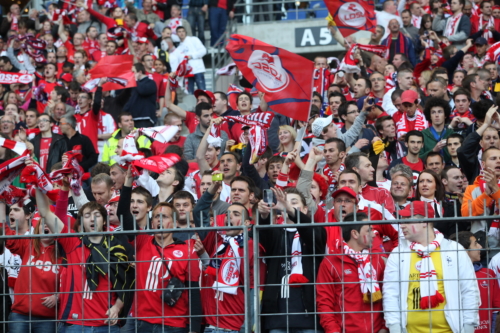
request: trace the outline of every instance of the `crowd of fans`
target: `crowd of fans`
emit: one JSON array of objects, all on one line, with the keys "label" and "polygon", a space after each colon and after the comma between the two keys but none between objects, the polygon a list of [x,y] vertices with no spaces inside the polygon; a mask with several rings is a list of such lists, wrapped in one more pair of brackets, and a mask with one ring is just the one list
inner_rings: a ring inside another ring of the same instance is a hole
[{"label": "crowd of fans", "polygon": [[[206,90],[204,76],[204,18],[209,11],[212,46],[216,44],[233,14],[231,1],[190,1],[187,20],[181,17],[179,3],[144,0],[141,9],[100,0],[51,3],[43,12],[32,11],[23,18],[16,3],[0,22],[0,74],[27,74],[34,79],[0,84],[0,218],[3,222],[0,236],[1,312],[4,332],[239,332],[245,329],[245,307],[251,309],[250,326],[259,320],[260,331],[273,333],[346,332],[460,332],[499,333],[497,315],[500,305],[500,113],[499,45],[500,6],[488,1],[385,1],[377,14],[378,26],[369,40],[342,37],[330,19],[329,26],[334,37],[349,51],[344,58],[315,57],[314,88],[308,122],[298,121],[272,110],[263,91],[257,91],[243,78],[226,92]],[[105,88],[116,81],[112,71],[94,80],[89,73],[101,59],[131,54],[135,87],[112,90]],[[256,156],[254,119],[273,119],[264,131],[267,145]],[[176,103],[182,87],[196,98],[195,110],[184,110]],[[184,60],[192,70],[186,78],[175,76]],[[368,51],[377,44],[387,47],[386,56]],[[255,229],[250,225],[280,224],[284,227]],[[351,222],[338,226],[322,226],[324,222]],[[252,316],[258,299],[262,316]],[[243,291],[246,281],[250,286],[250,296]]]}]

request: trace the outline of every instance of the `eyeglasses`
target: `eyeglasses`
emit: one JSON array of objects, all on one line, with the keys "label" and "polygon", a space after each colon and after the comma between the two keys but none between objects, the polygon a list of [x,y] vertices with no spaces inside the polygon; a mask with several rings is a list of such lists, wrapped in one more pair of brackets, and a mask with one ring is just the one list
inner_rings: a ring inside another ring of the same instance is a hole
[{"label": "eyeglasses", "polygon": [[355,113],[359,113],[359,110],[354,110],[356,111],[347,112],[346,115],[355,114]]},{"label": "eyeglasses", "polygon": [[340,204],[344,203],[349,204],[354,203],[354,201],[353,200],[345,199],[335,199],[334,202]]}]

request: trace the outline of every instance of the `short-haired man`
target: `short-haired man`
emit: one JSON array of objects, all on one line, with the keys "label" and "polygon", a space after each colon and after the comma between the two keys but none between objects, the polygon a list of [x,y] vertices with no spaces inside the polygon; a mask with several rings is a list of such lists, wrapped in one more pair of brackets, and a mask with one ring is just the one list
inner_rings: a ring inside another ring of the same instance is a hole
[{"label": "short-haired man", "polygon": [[[413,84],[413,72],[409,69],[404,69],[397,72],[398,88],[394,87],[387,91],[383,97],[382,106],[387,113],[392,116],[398,111],[402,111],[395,105],[395,101],[393,97],[393,94],[396,90],[409,91]],[[399,55],[398,53],[395,57]],[[415,101],[418,97],[414,99]],[[415,103],[414,101],[411,103]]]},{"label": "short-haired man", "polygon": [[157,116],[156,117],[157,88],[156,83],[148,77],[146,69],[142,63],[135,63],[132,68],[137,83],[137,87],[132,88],[128,102],[124,105],[123,110],[124,112],[128,112],[132,115],[136,128],[150,127],[156,124]]},{"label": "short-haired man", "polygon": [[[220,200],[220,192],[222,191],[222,187],[218,187],[217,192],[213,194],[212,205],[211,203],[211,208],[214,213],[214,215],[225,214],[230,204],[224,201]],[[201,176],[199,187],[199,200],[203,200],[201,198],[202,196],[214,182],[213,178],[212,180],[213,172],[210,170],[206,170]]]},{"label": "short-haired man", "polygon": [[401,163],[408,166],[412,170],[414,177],[415,182],[420,173],[425,169],[422,159],[418,156],[423,146],[423,134],[419,131],[414,130],[407,133],[405,137],[405,144],[408,150],[406,156],[399,159],[393,161],[389,166],[389,171],[397,165]]},{"label": "short-haired man", "polygon": [[440,175],[445,166],[444,160],[441,154],[435,152],[431,152],[426,156],[425,161],[425,169],[428,169],[433,171],[438,175]]},{"label": "short-haired man", "polygon": [[452,16],[445,17],[444,12],[444,8],[440,7],[438,9],[432,24],[432,31],[443,31],[443,36],[448,38],[449,41],[459,49],[463,46],[470,35],[471,31],[471,23],[470,19],[467,15],[463,15],[462,11],[465,6],[465,0],[452,0],[450,5]]},{"label": "short-haired man", "polygon": [[408,199],[411,195],[413,183],[413,179],[407,174],[403,173],[399,173],[392,177],[391,186],[390,191],[393,199],[399,210],[403,209],[407,205],[411,202]]},{"label": "short-haired man", "polygon": [[[210,126],[212,117],[213,109],[211,104],[205,103],[203,102],[196,105],[195,111],[196,117],[199,123],[196,128],[195,132],[188,135],[184,144],[184,156],[188,162],[196,162],[196,153],[201,143],[201,141]],[[228,139],[227,133],[221,130],[221,147],[225,147],[225,144]]]},{"label": "short-haired man", "polygon": [[37,121],[40,132],[30,141],[33,145],[34,149],[34,153],[42,169],[49,173],[50,173],[52,167],[55,163],[60,162],[63,154],[68,151],[66,143],[62,135],[56,134],[52,132],[50,115],[43,114],[39,116]]},{"label": "short-haired man", "polygon": [[344,166],[343,161],[346,155],[346,148],[345,143],[341,140],[337,138],[331,138],[325,141],[325,145],[323,151],[323,155],[326,163],[323,169],[323,175],[327,176],[330,189],[331,192],[336,188],[339,174],[345,169],[345,164]]},{"label": "short-haired man", "polygon": [[345,160],[345,165],[347,169],[351,169],[357,172],[361,178],[361,184],[360,194],[365,199],[376,203],[382,206],[392,214],[395,210],[394,202],[389,191],[383,188],[379,188],[367,184],[374,181],[374,176],[375,170],[372,165],[366,154],[362,153],[354,153],[349,155]]},{"label": "short-haired man", "polygon": [[97,152],[98,150],[98,146],[99,114],[101,106],[102,89],[102,85],[106,82],[106,78],[101,78],[98,83],[98,87],[94,95],[94,104],[93,102],[91,94],[85,91],[80,92],[78,95],[78,103],[77,107],[80,111],[75,116],[78,122],[78,128],[80,133],[90,138]]},{"label": "short-haired man", "polygon": [[[118,129],[114,131],[110,138],[106,142],[103,149],[102,160],[103,163],[108,163],[110,166],[115,164],[117,162],[112,158],[115,154],[115,151],[117,147],[118,142],[121,138],[125,138],[131,131],[135,129],[134,125],[134,121],[132,115],[127,112],[122,112],[118,117]],[[150,139],[142,135],[137,138],[138,148],[149,148],[151,145]]]},{"label": "short-haired man", "polygon": [[91,186],[91,190],[96,202],[103,206],[107,204],[111,198],[113,194],[113,182],[110,176],[106,174],[102,173],[92,178]]},{"label": "short-haired man", "polygon": [[405,136],[408,132],[416,130],[417,131],[421,131],[429,127],[429,125],[423,113],[418,109],[419,105],[419,99],[418,95],[415,91],[411,90],[407,90],[402,93],[401,98],[401,102],[403,111],[398,111],[394,113],[393,118],[395,123],[397,134],[397,138],[399,139]]},{"label": "short-haired man", "polygon": [[385,154],[389,164],[390,164],[395,160],[399,159],[405,156],[407,148],[402,142],[396,139],[397,133],[395,123],[392,117],[386,115],[381,117],[377,119],[375,123],[375,127],[377,131],[379,136],[383,141],[389,144],[385,146],[383,154]]},{"label": "short-haired man", "polygon": [[160,190],[158,197],[158,202],[171,202],[173,197],[174,193],[183,189],[184,187],[184,177],[176,167],[172,166],[161,173],[157,179]]},{"label": "short-haired man", "polygon": [[[383,303],[385,323],[391,332],[402,332],[412,328],[425,331],[430,328],[442,327],[444,331],[467,332],[473,332],[478,323],[479,292],[472,263],[461,245],[444,238],[443,234],[433,228],[433,222],[423,222],[428,218],[434,218],[434,209],[430,203],[415,200],[411,205],[408,205],[398,213],[406,220],[400,225],[405,239],[389,256],[384,274]],[[452,304],[456,305],[450,310]]]},{"label": "short-haired man", "polygon": [[110,166],[110,177],[113,183],[113,190],[116,191],[120,191],[122,188],[125,180],[126,174],[126,170],[125,170],[118,164],[116,163]]},{"label": "short-haired man", "polygon": [[454,101],[451,97],[447,89],[448,85],[446,80],[440,77],[435,77],[434,79],[428,82],[426,87],[428,96],[433,97],[435,97],[443,100],[449,103],[451,109],[453,109],[455,105],[454,106]]},{"label": "short-haired man", "polygon": [[448,103],[442,99],[435,97],[431,97],[426,102],[424,110],[424,114],[430,125],[430,127],[422,131],[424,138],[424,146],[420,154],[421,159],[431,152],[436,152],[443,155],[445,161],[449,161],[451,158],[445,147],[446,147],[446,138],[452,134],[454,131],[444,126],[451,113],[451,109]]},{"label": "short-haired man", "polygon": [[[316,283],[316,296],[321,326],[328,332],[353,332],[366,333],[383,331],[384,326],[382,306],[382,299],[381,285],[385,263],[380,254],[371,252],[373,235],[372,226],[366,223],[368,216],[363,213],[351,213],[345,216],[344,222],[360,221],[358,224],[348,224],[341,226],[342,234],[342,256],[326,256],[321,262]],[[366,315],[366,311],[376,311],[370,315]],[[365,274],[355,274],[361,271]],[[346,311],[345,315],[340,313]]]},{"label": "short-haired man", "polygon": [[[355,121],[359,114],[359,110],[356,101],[348,101],[340,105],[338,109],[338,116],[340,120],[345,124],[340,130],[342,134],[346,133],[353,125]],[[372,130],[366,128],[362,128],[362,132],[358,138],[365,139],[370,143],[375,136]],[[359,149],[363,149],[367,147],[367,145],[365,146],[358,147]]]},{"label": "short-haired man", "polygon": [[238,176],[241,168],[241,164],[239,156],[232,152],[226,152],[221,156],[220,161],[220,166],[219,170],[222,171],[224,179],[222,185],[222,190],[220,194],[220,200],[227,202],[231,202],[231,187],[230,185],[234,178]]},{"label": "short-haired man", "polygon": [[494,319],[496,314],[490,309],[496,309],[500,308],[500,298],[492,296],[500,294],[500,284],[496,282],[496,277],[495,273],[492,269],[484,267],[481,263],[481,251],[483,249],[475,235],[469,231],[461,231],[450,236],[450,240],[457,242],[467,250],[467,253],[474,266],[475,273],[480,294],[481,303],[479,313],[479,318],[480,326],[476,328],[475,332],[480,332],[484,333],[491,332],[495,325]]},{"label": "short-haired man", "polygon": [[255,185],[252,179],[248,177],[244,176],[237,176],[232,180],[230,184],[231,190],[231,203],[237,203],[241,204],[247,208],[245,209],[251,210],[252,206],[252,202],[254,198],[254,193]]},{"label": "short-haired man", "polygon": [[[177,212],[176,221],[175,227],[184,229],[194,225],[193,215],[193,211],[195,204],[195,200],[193,196],[190,192],[181,190],[174,193],[172,203]],[[195,234],[191,232],[181,232],[176,234],[176,238],[186,241],[192,237]]]},{"label": "short-haired man", "polygon": [[401,24],[397,19],[393,19],[389,21],[388,28],[390,32],[390,36],[381,41],[381,45],[388,46],[389,50],[389,61],[392,61],[396,53],[404,53],[409,59],[411,64],[414,66],[416,65],[415,47],[410,37],[405,36],[401,31]]},{"label": "short-haired man", "polygon": [[[473,184],[469,185],[464,193],[463,202],[461,209],[462,216],[471,216],[470,211],[472,216],[495,215],[499,215],[500,188],[498,184],[500,179],[500,149],[492,146],[484,151],[481,158],[481,165],[482,175],[477,176]],[[500,234],[498,224],[498,222],[493,222],[490,226],[487,221],[473,221],[471,225],[471,232],[475,233],[480,230],[486,232],[488,236],[488,241],[490,248],[499,250],[500,244],[499,239]]]},{"label": "short-haired man", "polygon": [[448,163],[448,165],[453,165],[451,166],[459,167],[460,161],[459,163],[458,155],[457,151],[461,146],[464,140],[463,136],[457,133],[454,133],[447,138],[447,149],[451,157],[451,159]]},{"label": "short-haired man", "polygon": [[471,103],[471,98],[469,94],[466,90],[460,88],[453,93],[453,98],[455,106],[450,116],[451,122],[448,128],[452,128],[456,133],[464,135],[469,127],[477,120],[474,116],[470,107]]},{"label": "short-haired man", "polygon": [[[80,133],[76,130],[77,124],[76,118],[73,115],[67,114],[61,119],[60,127],[65,139],[68,151],[76,149],[80,150],[83,156],[82,161],[79,162],[80,165],[84,170],[86,172],[97,163],[98,154],[93,144],[90,139],[86,136]],[[64,161],[64,155],[63,158]]]},{"label": "short-haired man", "polygon": [[[473,104],[480,101],[480,100],[487,99],[485,93],[489,87],[488,86],[487,81],[482,78],[479,73],[473,73],[475,74],[470,74],[466,76],[462,82],[462,87],[470,93],[471,97],[471,104]],[[489,74],[487,79],[491,80]],[[487,74],[482,74],[485,76]]]}]

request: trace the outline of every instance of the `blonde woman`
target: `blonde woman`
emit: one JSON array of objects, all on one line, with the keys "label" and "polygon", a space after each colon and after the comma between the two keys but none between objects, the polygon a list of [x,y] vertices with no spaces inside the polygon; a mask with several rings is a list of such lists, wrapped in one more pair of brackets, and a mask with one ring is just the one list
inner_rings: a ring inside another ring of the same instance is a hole
[{"label": "blonde woman", "polygon": [[285,153],[284,156],[288,153],[294,150],[295,140],[297,136],[297,134],[296,130],[292,127],[288,125],[283,125],[279,127],[278,136],[280,143],[278,148],[279,154]]}]

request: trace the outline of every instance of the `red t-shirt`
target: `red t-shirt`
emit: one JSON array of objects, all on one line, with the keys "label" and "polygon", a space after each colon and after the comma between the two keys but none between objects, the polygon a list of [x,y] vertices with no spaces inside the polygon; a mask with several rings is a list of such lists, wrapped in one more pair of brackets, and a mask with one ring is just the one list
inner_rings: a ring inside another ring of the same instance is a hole
[{"label": "red t-shirt", "polygon": [[43,170],[45,170],[46,169],[49,152],[50,147],[52,139],[52,137],[48,138],[41,138],[40,149],[39,155],[40,157],[39,163]]},{"label": "red t-shirt", "polygon": [[[42,305],[43,301],[42,298],[50,296],[57,292],[56,288],[59,284],[58,277],[58,265],[51,262],[51,254],[54,250],[54,245],[46,246],[37,258],[34,246],[30,239],[25,238],[17,239],[8,238],[6,246],[13,254],[18,254],[22,259],[22,265],[14,288],[15,300],[12,306],[12,311],[19,314],[56,319],[55,307],[50,309]],[[6,235],[15,235],[16,232],[6,227]],[[58,262],[61,262],[59,258]]]},{"label": "red t-shirt", "polygon": [[67,61],[73,63],[74,63],[74,54],[75,50],[73,45],[70,41],[69,39],[63,44],[67,49]]},{"label": "red t-shirt", "polygon": [[182,136],[180,136],[178,141],[174,142],[162,143],[158,141],[154,141],[151,146],[151,150],[153,155],[159,155],[164,154],[166,148],[170,146],[171,145],[176,145],[182,148],[183,148],[184,144],[186,140],[186,137]]},{"label": "red t-shirt", "polygon": [[83,114],[75,114],[78,124],[77,129],[80,133],[89,137],[93,144],[96,151],[98,151],[98,145],[97,147],[98,138],[99,118],[99,114],[95,114],[91,109]]},{"label": "red t-shirt", "polygon": [[158,99],[162,97],[164,97],[166,88],[164,84],[164,78],[161,74],[155,73],[147,73],[148,77],[156,83],[157,89],[157,97]]},{"label": "red t-shirt", "polygon": [[187,285],[187,281],[199,281],[200,273],[199,260],[189,260],[192,259],[199,259],[194,249],[194,240],[190,240],[186,242],[176,242],[164,248],[157,246],[153,236],[142,234],[137,236],[135,241],[136,255],[136,287],[135,302],[138,306],[136,316],[149,323],[169,326],[174,327],[187,327],[189,320],[189,310],[188,289],[184,291],[174,307],[167,306],[161,298],[162,289],[166,288],[170,280],[170,275],[166,268],[167,262],[171,274],[179,279]]},{"label": "red t-shirt", "polygon": [[[87,282],[85,264],[91,252],[89,248],[83,245],[80,238],[68,235],[68,237],[62,237],[57,239],[65,251],[68,264],[61,282],[61,293],[65,293],[65,307],[60,309],[62,314],[60,319],[74,325],[95,326],[106,326],[104,319],[109,308],[115,303],[116,297],[108,276],[99,275],[99,279],[98,286],[95,292],[90,291]],[[68,227],[65,225],[61,233],[69,233]],[[112,294],[110,296],[110,289]]]},{"label": "red t-shirt", "polygon": [[500,306],[500,298],[497,296],[500,295],[500,289],[498,281],[493,270],[485,268],[482,268],[475,272],[480,293],[481,303],[479,314],[479,326],[475,328],[475,333],[491,333],[492,317],[492,310],[483,310],[489,308],[494,308],[498,309]]}]

